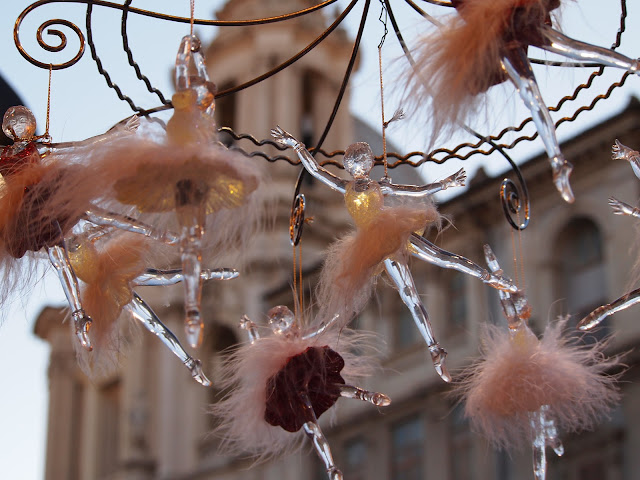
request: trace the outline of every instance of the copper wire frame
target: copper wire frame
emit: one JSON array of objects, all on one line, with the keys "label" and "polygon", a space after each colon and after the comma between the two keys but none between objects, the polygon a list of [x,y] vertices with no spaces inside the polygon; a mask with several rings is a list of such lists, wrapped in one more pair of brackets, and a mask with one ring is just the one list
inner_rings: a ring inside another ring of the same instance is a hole
[{"label": "copper wire frame", "polygon": [[[26,52],[20,40],[19,30],[24,18],[35,9],[47,4],[72,3],[86,5],[86,43],[99,72],[121,100],[126,102],[135,113],[148,116],[156,112],[172,108],[171,103],[160,90],[154,87],[135,60],[128,39],[128,18],[132,14],[179,23],[190,23],[190,18],[169,15],[133,7],[132,0],[125,0],[122,4],[101,0],[38,0],[24,9],[16,20],[14,28],[14,42],[21,55],[29,62],[38,67],[57,70],[71,67],[85,54],[85,37],[79,27],[71,22],[61,19],[52,19],[43,23],[36,32],[37,41],[41,48],[51,52],[62,52],[67,46],[66,35],[60,30],[48,27],[59,25],[69,28],[79,37],[79,50],[70,60],[56,65],[39,61]],[[477,155],[488,156],[497,150],[508,162],[515,173],[520,186],[501,187],[501,192],[509,191],[508,196],[502,195],[504,211],[515,213],[524,211],[525,220],[517,225],[508,213],[507,218],[512,226],[519,229],[525,228],[529,218],[529,205],[526,185],[519,169],[506,153],[522,141],[533,141],[537,136],[537,132],[530,135],[518,134],[533,120],[529,116],[518,125],[506,127],[495,135],[483,135],[466,127],[467,132],[476,137],[478,141],[462,143],[451,149],[439,148],[428,152],[414,151],[402,155],[395,152],[387,152],[387,156],[393,160],[389,162],[388,169],[405,164],[416,167],[428,162],[443,163],[451,159],[466,160]],[[122,46],[129,64],[133,68],[138,79],[144,83],[148,91],[158,97],[160,106],[150,109],[142,109],[114,82],[103,66],[93,39],[92,23],[94,6],[121,10],[121,32]],[[368,16],[371,0],[352,0],[319,36],[298,53],[268,71],[239,85],[217,92],[216,98],[234,94],[271,77],[291,65],[311,51],[338,27],[359,1],[364,2],[361,20],[333,109],[315,146],[309,151],[323,156],[322,165],[334,165],[341,168],[341,162],[334,159],[344,154],[342,150],[327,152],[322,150],[322,146],[333,124],[351,76]],[[338,0],[326,0],[316,5],[299,11],[267,18],[223,21],[195,18],[195,25],[226,27],[260,25],[285,21],[317,12],[333,4]],[[580,92],[590,88],[596,78],[604,74],[604,66],[593,64],[572,64],[549,61],[532,58],[530,62],[552,66],[594,68],[586,83],[578,85],[571,94],[560,99],[556,105],[548,107],[550,111],[558,111],[566,102],[575,102]],[[566,122],[572,122],[583,112],[593,110],[597,103],[610,97],[614,90],[624,85],[630,73],[624,72],[619,81],[611,84],[605,93],[595,96],[589,105],[579,105],[571,117],[562,117],[555,122],[556,127]],[[402,48],[408,63],[414,63],[396,19],[390,0],[378,0],[386,10],[395,36]],[[222,130],[235,140],[248,140],[257,147],[268,145],[282,152],[283,148],[270,139],[259,140],[249,134],[236,132],[225,126]],[[285,161],[293,165],[300,165],[300,161],[278,153],[274,155],[258,150],[250,152],[238,149],[250,157],[260,157],[271,162]],[[620,0],[620,24],[611,50],[619,47],[626,28],[627,9],[626,0]],[[427,12],[413,0],[402,0],[420,16],[430,18]],[[447,8],[452,6],[449,0],[421,0],[420,3]],[[47,44],[42,35],[45,30],[47,34],[58,37],[59,45]],[[509,133],[517,135],[511,143],[498,143]],[[382,164],[382,156],[376,158],[376,163]],[[295,192],[299,193],[300,177]]]}]

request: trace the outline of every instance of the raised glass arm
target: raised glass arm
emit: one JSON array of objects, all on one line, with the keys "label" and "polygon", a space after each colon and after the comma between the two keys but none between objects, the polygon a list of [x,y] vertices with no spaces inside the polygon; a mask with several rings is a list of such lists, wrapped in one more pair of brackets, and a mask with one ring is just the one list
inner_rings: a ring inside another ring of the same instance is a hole
[{"label": "raised glass arm", "polygon": [[346,398],[357,399],[370,403],[376,406],[387,406],[391,404],[391,399],[387,396],[381,393],[369,391],[358,387],[347,385],[340,385],[339,387],[341,396]]},{"label": "raised glass arm", "polygon": [[513,60],[506,57],[502,58],[502,65],[505,71],[515,86],[521,98],[529,110],[539,135],[543,143],[551,164],[554,184],[564,200],[569,203],[573,203],[575,199],[569,183],[569,177],[573,168],[572,164],[565,160],[560,150],[554,123],[543,99],[525,50],[518,51],[517,67]]},{"label": "raised glass arm", "polygon": [[135,133],[139,127],[140,123],[140,119],[137,115],[133,115],[116,124],[105,133],[94,136],[80,141],[47,143],[47,147],[52,151],[63,149],[96,145],[107,140],[111,139],[114,134],[119,133]]},{"label": "raised glass arm", "polygon": [[299,142],[290,134],[282,129],[278,126],[271,130],[271,135],[279,144],[293,148],[307,172],[331,188],[345,194],[345,187],[348,182],[338,177],[319,165],[316,160],[305,147],[305,145]]},{"label": "raised glass arm", "polygon": [[[514,331],[521,327],[522,323],[530,318],[531,312],[531,308],[526,297],[523,292],[519,290],[514,293],[502,290],[498,290],[500,301],[504,315],[507,321],[509,328]],[[498,262],[497,258],[489,245],[484,245],[484,253],[486,261],[490,271],[501,278],[505,278]]]},{"label": "raised glass arm", "polygon": [[391,196],[403,196],[421,198],[428,197],[438,192],[454,187],[464,186],[467,178],[465,169],[461,169],[448,177],[440,181],[420,186],[406,185],[401,185],[395,184],[386,178],[384,178],[379,182],[383,194]]},{"label": "raised glass arm", "polygon": [[595,62],[606,66],[623,69],[638,75],[640,67],[638,60],[632,59],[613,50],[606,48],[593,45],[573,39],[555,30],[549,26],[543,26],[541,32],[550,43],[540,47],[546,50],[573,59],[586,62]]},{"label": "raised glass arm", "polygon": [[[184,277],[181,269],[162,270],[152,269],[147,269],[145,273],[134,279],[132,283],[136,286],[162,286],[173,285],[183,281]],[[203,269],[200,274],[203,281],[214,280],[229,280],[239,277],[239,272],[235,269],[223,268],[217,269]]]},{"label": "raised glass arm", "polygon": [[612,160],[624,160],[629,162],[636,177],[640,178],[640,153],[624,145],[616,139],[614,144],[612,147]]},{"label": "raised glass arm", "polygon": [[434,336],[427,311],[420,298],[414,283],[410,270],[406,264],[395,260],[387,259],[384,262],[385,268],[389,276],[396,286],[402,300],[409,310],[420,333],[427,344],[432,360],[434,368],[440,377],[446,382],[451,382],[451,377],[446,367],[445,362],[447,351],[439,345]]},{"label": "raised glass arm", "polygon": [[150,307],[138,294],[134,292],[133,299],[127,306],[133,317],[140,322],[149,331],[158,337],[165,346],[180,359],[190,372],[195,381],[204,386],[210,386],[211,382],[205,375],[202,370],[202,365],[200,360],[194,358],[187,353],[173,333],[164,325]]},{"label": "raised glass arm", "polygon": [[410,238],[411,245],[409,249],[412,255],[422,260],[433,264],[442,268],[449,268],[472,276],[497,289],[514,293],[518,290],[510,278],[504,278],[500,275],[493,274],[465,257],[452,253],[438,247],[424,238],[414,233]]},{"label": "raised glass arm", "polygon": [[600,323],[607,317],[626,309],[640,302],[640,288],[639,288],[624,295],[611,303],[598,307],[593,311],[581,320],[578,324],[578,329],[585,331],[592,329]]},{"label": "raised glass arm", "polygon": [[250,319],[247,315],[244,315],[239,323],[239,327],[247,332],[247,335],[251,344],[254,344],[260,337],[257,329],[257,325],[253,322]]},{"label": "raised glass arm", "polygon": [[84,218],[94,224],[104,226],[109,226],[126,231],[143,235],[155,240],[160,241],[169,245],[176,245],[179,241],[179,237],[171,232],[161,232],[148,225],[133,218],[103,209],[94,205],[91,209],[85,212]]}]

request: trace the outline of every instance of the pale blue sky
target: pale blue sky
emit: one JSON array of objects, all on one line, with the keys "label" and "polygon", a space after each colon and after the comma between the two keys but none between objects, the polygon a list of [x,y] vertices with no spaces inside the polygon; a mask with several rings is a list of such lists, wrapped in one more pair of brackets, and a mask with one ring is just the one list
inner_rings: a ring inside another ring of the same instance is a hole
[{"label": "pale blue sky", "polygon": [[[13,310],[3,306],[3,324],[0,329],[0,375],[3,393],[0,397],[0,470],[3,479],[40,480],[43,476],[46,423],[48,347],[31,333],[35,316],[45,304],[62,304],[63,298],[56,279],[49,276],[36,289],[13,302]],[[55,141],[77,140],[99,133],[132,112],[108,89],[87,52],[77,65],[66,70],[53,72],[51,133]],[[170,95],[170,70],[180,38],[188,32],[188,26],[132,16],[130,42],[143,70],[162,91]],[[29,1],[3,2],[3,14],[0,20],[0,42],[4,46],[0,62],[0,72],[32,109],[43,127],[45,119],[48,72],[30,65],[18,53],[13,44],[12,32],[14,20]],[[120,11],[95,7],[95,34],[100,56],[115,80],[138,102],[148,108],[160,103],[141,86],[124,60],[119,37]],[[582,0],[569,5],[563,16],[565,33],[580,39],[608,47],[614,40],[620,8],[617,0]],[[379,102],[370,100],[379,94],[376,47],[383,30],[377,20],[381,5],[374,1],[371,6],[367,35],[363,43],[361,73],[352,80],[352,109],[365,120],[380,118]],[[632,94],[638,94],[640,83],[638,78],[630,78],[625,87],[615,92],[610,100],[600,104],[596,110],[582,115],[578,123],[561,126],[558,135],[564,139],[622,109]],[[587,76],[581,69],[536,68],[539,82],[548,104],[553,104]],[[52,4],[38,9],[38,15],[32,14],[21,28],[21,37],[28,46],[42,20],[58,17],[73,21],[83,28],[85,6]],[[393,126],[389,131],[396,142],[406,146],[406,151],[423,149],[427,142],[423,137],[420,119],[410,118]],[[493,104],[492,113],[499,113],[491,121],[496,129],[526,115],[513,91],[505,88],[509,101],[499,100]],[[640,52],[634,50],[640,43],[640,6],[628,1],[629,21],[621,52],[637,57]],[[135,0],[133,6],[184,16],[188,15],[188,0]],[[420,19],[403,5],[398,5],[398,13],[409,40],[422,28]],[[609,83],[620,78],[620,73],[610,70],[594,89],[579,98],[588,104],[593,92],[602,93]],[[196,0],[196,16],[210,18],[215,5],[221,5],[221,0]],[[396,39],[390,31],[385,46],[385,65],[400,54]],[[520,161],[542,149],[538,142],[524,145],[512,153]],[[441,176],[458,168],[453,162],[441,168],[426,167],[430,177]],[[493,158],[484,162],[493,173],[505,168],[502,159]],[[354,32],[359,21],[361,5],[348,18],[349,29]],[[398,107],[391,94],[385,91],[387,117]],[[205,42],[212,37],[214,29],[198,27],[198,31]],[[48,62],[49,55],[29,46],[29,52]],[[387,72],[384,77],[388,85],[394,85],[395,75]],[[467,162],[466,168],[477,168]],[[260,136],[266,132],[250,132]]]}]

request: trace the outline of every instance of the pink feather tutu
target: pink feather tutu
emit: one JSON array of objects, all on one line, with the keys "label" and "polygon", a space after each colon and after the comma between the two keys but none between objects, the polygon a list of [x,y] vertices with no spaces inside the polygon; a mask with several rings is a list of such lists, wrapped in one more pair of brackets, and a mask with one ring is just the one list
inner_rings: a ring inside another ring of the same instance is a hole
[{"label": "pink feather tutu", "polygon": [[530,414],[538,411],[543,405],[548,406],[548,414],[560,429],[571,432],[591,428],[598,419],[607,415],[619,400],[620,396],[615,384],[617,378],[608,372],[619,364],[619,357],[606,359],[602,352],[603,344],[589,346],[570,344],[571,339],[563,338],[562,333],[567,320],[562,319],[553,324],[549,324],[541,341],[523,324],[514,334],[503,328],[487,325],[482,338],[482,358],[467,371],[456,392],[465,403],[465,413],[474,428],[499,447],[517,447],[533,440],[533,432],[530,421]]}]

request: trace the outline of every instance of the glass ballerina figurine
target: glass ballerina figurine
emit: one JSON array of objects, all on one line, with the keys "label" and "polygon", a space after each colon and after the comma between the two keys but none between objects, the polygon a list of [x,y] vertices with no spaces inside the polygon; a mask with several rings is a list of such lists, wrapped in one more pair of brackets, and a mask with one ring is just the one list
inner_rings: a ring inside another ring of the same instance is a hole
[{"label": "glass ballerina figurine", "polygon": [[463,169],[440,182],[419,186],[394,184],[387,177],[379,182],[368,177],[374,163],[374,157],[368,143],[356,143],[346,149],[343,161],[345,169],[352,177],[351,181],[341,179],[319,165],[303,145],[279,127],[271,131],[273,136],[281,144],[293,148],[309,173],[333,189],[344,194],[346,207],[356,226],[356,231],[332,244],[326,258],[318,288],[318,303],[321,308],[321,317],[329,318],[335,314],[340,315],[342,323],[346,323],[364,307],[371,294],[376,275],[384,269],[392,280],[415,322],[428,347],[435,369],[442,379],[448,382],[451,378],[444,363],[447,352],[435,339],[426,309],[421,301],[407,263],[409,255],[444,268],[450,268],[471,275],[496,288],[516,291],[511,281],[495,275],[464,257],[443,250],[419,235],[429,224],[438,224],[439,216],[431,198],[434,193],[452,187],[464,185],[466,177]]},{"label": "glass ballerina figurine", "polygon": [[213,117],[215,85],[209,80],[197,37],[187,36],[182,39],[176,59],[175,79],[176,91],[172,99],[174,111],[163,134],[139,134],[132,138],[114,138],[111,142],[84,152],[83,161],[111,187],[105,196],[116,204],[96,202],[97,207],[109,206],[109,210],[120,212],[126,208],[134,207],[132,215],[148,224],[153,224],[160,231],[177,231],[185,290],[185,327],[188,343],[195,348],[201,343],[203,322],[200,312],[202,281],[200,274],[203,251],[220,256],[243,246],[257,226],[261,213],[256,193],[260,180],[258,169],[244,156],[228,149],[217,140],[217,128]]},{"label": "glass ballerina figurine", "polygon": [[[5,269],[5,283],[10,282],[9,289],[18,282],[11,277],[10,272],[15,260],[23,257],[28,253],[45,249],[58,275],[71,310],[71,315],[76,336],[84,348],[91,349],[88,333],[92,321],[83,308],[79,295],[77,278],[69,262],[64,237],[77,222],[79,218],[71,212],[64,209],[51,208],[51,199],[58,191],[66,187],[64,181],[78,174],[78,170],[68,169],[61,163],[44,159],[61,151],[73,149],[81,145],[97,145],[106,139],[110,134],[100,135],[80,142],[50,143],[49,138],[35,137],[36,121],[32,112],[23,105],[9,108],[3,118],[3,131],[15,143],[0,150],[0,172],[2,184],[0,223],[1,247],[0,253]],[[114,127],[115,131],[128,135],[137,129],[137,120],[134,116],[121,125]]]},{"label": "glass ballerina figurine", "polygon": [[[131,319],[158,337],[166,347],[180,359],[197,382],[205,386],[211,386],[210,382],[202,371],[201,362],[187,353],[173,333],[164,325],[149,306],[133,289],[137,286],[163,286],[175,284],[184,280],[181,270],[160,270],[150,269],[146,266],[153,261],[155,243],[142,236],[120,232],[112,228],[93,228],[68,240],[71,264],[84,284],[82,291],[83,304],[94,320],[91,332],[94,348],[91,353],[78,349],[77,354],[81,367],[90,376],[108,375],[117,364],[117,358],[125,349],[130,332],[125,332],[121,321]],[[238,276],[238,271],[231,269],[224,268],[213,270],[202,269],[201,274],[204,280],[228,280]]]},{"label": "glass ballerina figurine", "polygon": [[[640,288],[625,294],[611,303],[604,305],[598,307],[581,320],[578,324],[578,328],[584,331],[591,330],[608,317],[618,312],[626,309],[640,302]],[[629,162],[636,177],[640,178],[640,153],[622,144],[617,139],[612,148],[612,158],[615,160],[625,160]],[[612,208],[615,215],[625,215],[637,218],[640,218],[640,209],[617,199],[613,197],[609,197],[608,202]]]},{"label": "glass ballerina figurine", "polygon": [[528,49],[531,45],[579,62],[596,62],[605,66],[620,68],[638,74],[640,67],[639,62],[609,49],[592,45],[569,38],[553,28],[550,13],[561,5],[561,0],[451,0],[459,15],[451,17],[451,21],[432,35],[425,36],[417,50],[417,68],[410,75],[414,86],[409,94],[418,107],[430,101],[434,119],[434,141],[446,125],[461,121],[478,105],[478,96],[492,86],[510,79],[529,110],[550,161],[555,186],[565,201],[572,203],[575,199],[568,179],[573,166],[563,156],[558,144],[554,123],[544,102],[527,55]]},{"label": "glass ballerina figurine", "polygon": [[[211,412],[221,421],[215,432],[223,438],[223,450],[233,454],[247,453],[259,459],[265,459],[300,447],[305,435],[311,441],[316,452],[324,464],[329,480],[339,480],[344,477],[335,465],[329,445],[318,424],[318,418],[335,404],[339,397],[358,399],[380,407],[390,405],[390,399],[384,394],[369,391],[350,385],[351,380],[370,373],[370,357],[354,355],[355,348],[366,341],[366,336],[346,329],[340,329],[335,317],[327,322],[313,325],[302,331],[292,312],[286,306],[277,306],[268,311],[269,323],[273,334],[265,337],[259,335],[258,326],[245,316],[239,325],[248,332],[249,342],[239,347],[224,367],[222,386],[232,389],[220,403],[212,405]],[[304,436],[298,433],[304,431]]]},{"label": "glass ballerina figurine", "polygon": [[[618,358],[604,359],[601,345],[587,347],[577,345],[561,335],[567,319],[548,325],[541,340],[527,326],[532,311],[523,291],[513,292],[499,291],[503,312],[507,322],[507,328],[486,324],[481,340],[481,358],[463,373],[463,380],[456,386],[457,392],[463,401],[465,414],[474,429],[486,436],[493,444],[501,448],[510,449],[529,444],[533,446],[533,469],[536,480],[544,480],[546,473],[546,447],[550,446],[558,456],[565,452],[558,436],[558,430],[576,431],[588,428],[613,408],[619,399],[614,377],[606,373],[618,363]],[[489,268],[496,274],[502,273],[495,255],[487,244],[484,254]]]}]

